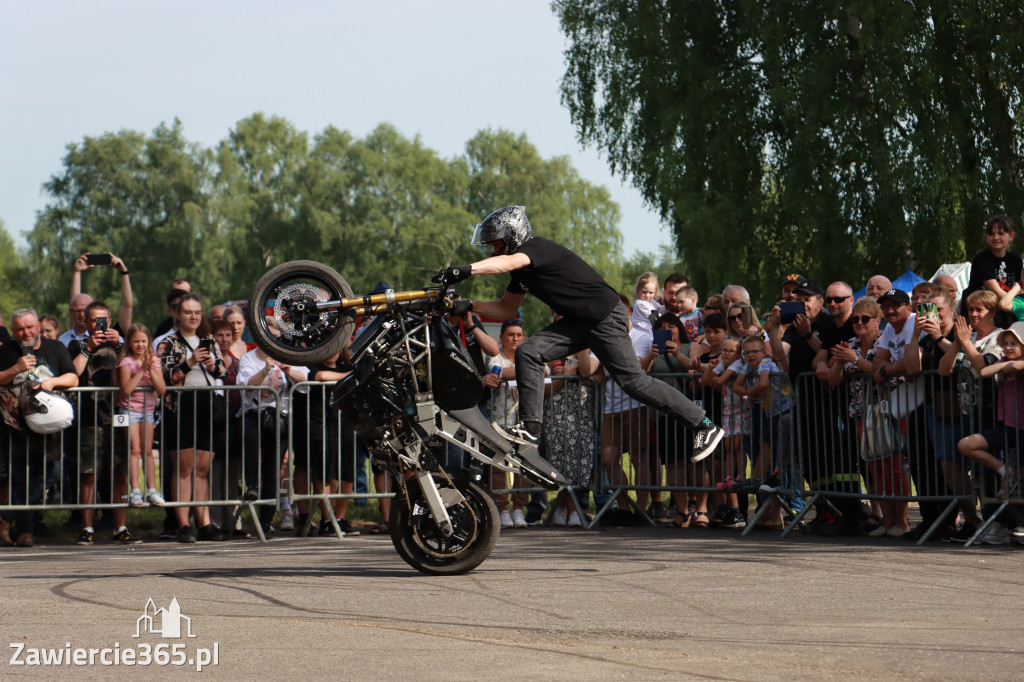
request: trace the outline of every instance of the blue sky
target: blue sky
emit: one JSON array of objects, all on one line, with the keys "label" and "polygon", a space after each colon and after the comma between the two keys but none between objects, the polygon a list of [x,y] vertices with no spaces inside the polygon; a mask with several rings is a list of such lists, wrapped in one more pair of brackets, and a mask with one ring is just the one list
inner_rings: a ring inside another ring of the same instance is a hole
[{"label": "blue sky", "polygon": [[20,1],[0,0],[0,189],[0,218],[19,243],[45,202],[40,185],[59,169],[65,146],[86,136],[127,128],[149,132],[161,122],[181,118],[187,138],[212,146],[239,120],[257,111],[282,116],[311,135],[330,124],[362,137],[384,120],[448,158],[462,153],[465,142],[483,127],[524,132],[545,158],[567,154],[584,179],[606,186],[621,207],[626,253],[655,250],[670,239],[655,213],[644,206],[638,192],[613,177],[596,150],[580,146],[558,94],[565,42],[547,2],[438,2],[234,2]]}]

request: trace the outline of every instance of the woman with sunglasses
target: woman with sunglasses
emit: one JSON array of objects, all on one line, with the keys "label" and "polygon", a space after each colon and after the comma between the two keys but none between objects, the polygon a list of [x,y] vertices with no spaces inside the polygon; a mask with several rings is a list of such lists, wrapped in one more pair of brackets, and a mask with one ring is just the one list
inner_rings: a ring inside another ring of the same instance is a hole
[{"label": "woman with sunglasses", "polygon": [[[875,299],[866,296],[854,304],[851,316],[855,336],[847,342],[841,342],[832,348],[827,380],[831,386],[837,386],[847,381],[850,391],[849,428],[857,428],[856,420],[862,418],[866,397],[866,391],[873,385],[869,376],[872,371],[873,360],[879,346],[882,311]],[[894,497],[908,495],[910,491],[909,481],[902,465],[902,456],[897,455],[868,462],[871,484],[870,490],[872,494]],[[908,529],[908,502],[882,499],[880,503],[882,514],[882,523],[868,534],[872,537],[901,537]],[[888,379],[888,389],[905,380],[902,376]]]},{"label": "woman with sunglasses", "polygon": [[[756,311],[750,304],[743,302],[735,302],[729,306],[726,317],[728,326],[727,330],[728,335],[742,340],[751,336],[760,336],[766,341],[766,358],[773,358],[768,332],[764,330],[759,321]],[[748,326],[743,325],[744,309],[749,309],[749,318],[752,323]]]}]

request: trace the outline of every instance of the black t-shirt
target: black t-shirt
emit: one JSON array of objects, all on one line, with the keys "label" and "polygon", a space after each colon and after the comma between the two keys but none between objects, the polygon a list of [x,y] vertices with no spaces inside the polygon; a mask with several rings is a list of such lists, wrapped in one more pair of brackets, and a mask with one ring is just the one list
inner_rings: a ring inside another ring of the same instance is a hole
[{"label": "black t-shirt", "polygon": [[572,251],[561,245],[540,237],[532,237],[519,248],[518,252],[527,255],[532,265],[511,272],[511,281],[507,288],[508,292],[515,294],[531,293],[566,318],[598,321],[606,318],[620,301],[618,294],[595,270]]},{"label": "black t-shirt", "polygon": [[994,255],[988,249],[978,253],[973,259],[968,287],[964,292],[963,298],[977,290],[984,288],[984,282],[994,278],[1003,292],[1009,291],[1020,278],[1022,270],[1024,270],[1024,260],[1017,254],[1008,252],[1001,258]]},{"label": "black t-shirt", "polygon": [[[308,417],[310,438],[317,443],[326,434],[328,442],[333,442],[340,437],[340,427],[339,412],[330,407],[330,400],[333,384],[328,384],[324,386],[310,386],[308,398]],[[316,374],[323,371],[334,372],[340,372],[351,371],[351,366],[339,361],[333,368],[322,363],[309,368],[307,381],[317,381]]]},{"label": "black t-shirt", "polygon": [[[66,347],[58,341],[42,338],[40,342],[40,347],[34,351],[37,359],[37,366],[46,366],[55,377],[70,373],[76,374],[71,358]],[[0,346],[0,371],[8,369],[15,365],[23,354],[20,345],[12,340]],[[11,383],[17,383],[20,376]]]},{"label": "black t-shirt", "polygon": [[832,348],[841,342],[847,341],[855,336],[853,329],[853,324],[852,315],[847,317],[846,321],[840,326],[836,325],[835,318],[830,316],[830,323],[824,323],[818,331],[823,348],[828,349]]},{"label": "black t-shirt", "polygon": [[158,338],[169,331],[173,328],[173,318],[167,317],[158,324],[153,334],[154,339]]},{"label": "black t-shirt", "polygon": [[[112,387],[118,385],[116,371],[120,346],[111,342],[105,342],[92,351],[83,371],[79,376],[79,386],[88,387]],[[99,418],[99,422],[105,424],[112,413],[114,398],[114,391],[82,393],[77,411],[80,424],[91,425]],[[74,360],[86,346],[88,339],[74,340],[67,347],[69,357]]]},{"label": "black t-shirt", "polygon": [[6,343],[12,340],[12,339],[6,327],[0,325],[0,344]]},{"label": "black t-shirt", "polygon": [[[789,326],[783,335],[782,340],[790,345],[789,354],[789,374],[791,381],[796,387],[797,378],[800,374],[813,371],[813,361],[817,353],[802,336],[794,324]],[[838,332],[834,321],[830,314],[821,310],[811,324],[812,333],[817,332],[823,346],[834,338],[838,340],[846,340],[836,336]],[[852,332],[846,339],[853,337]]]}]

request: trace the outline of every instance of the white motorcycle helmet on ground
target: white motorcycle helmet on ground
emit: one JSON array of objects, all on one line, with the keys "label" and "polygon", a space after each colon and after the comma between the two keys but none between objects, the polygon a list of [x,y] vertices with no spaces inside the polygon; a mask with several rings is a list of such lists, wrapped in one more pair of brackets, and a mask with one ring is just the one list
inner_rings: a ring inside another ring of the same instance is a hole
[{"label": "white motorcycle helmet on ground", "polygon": [[27,398],[22,413],[27,426],[32,431],[39,434],[52,434],[63,430],[71,426],[74,418],[74,411],[72,405],[67,399],[44,390],[30,392]]}]

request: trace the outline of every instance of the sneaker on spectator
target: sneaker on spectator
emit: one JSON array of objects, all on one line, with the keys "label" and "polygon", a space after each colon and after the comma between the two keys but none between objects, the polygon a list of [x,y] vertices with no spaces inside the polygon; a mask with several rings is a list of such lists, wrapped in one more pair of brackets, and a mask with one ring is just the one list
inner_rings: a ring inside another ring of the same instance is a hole
[{"label": "sneaker on spectator", "polygon": [[1006,465],[1005,472],[1002,477],[1001,486],[999,490],[996,494],[996,498],[1002,500],[1007,499],[1010,495],[1013,489],[1020,483],[1021,475],[1019,468],[1012,465]]},{"label": "sneaker on spectator", "polygon": [[653,502],[647,514],[654,520],[662,520],[667,518],[667,512],[663,503],[661,502]]},{"label": "sneaker on spectator", "polygon": [[737,509],[733,510],[727,510],[725,517],[723,518],[722,527],[730,529],[742,529],[746,527],[746,521],[741,511]]},{"label": "sneaker on spectator", "polygon": [[146,500],[151,506],[165,506],[165,499],[158,491],[152,490],[147,493]]},{"label": "sneaker on spectator", "polygon": [[993,522],[984,532],[978,541],[980,544],[999,545],[1005,545],[1010,543],[1010,535],[1008,529],[999,522]]},{"label": "sneaker on spectator", "polygon": [[76,545],[88,546],[93,545],[94,541],[94,536],[93,532],[83,529],[80,534],[76,541]]},{"label": "sneaker on spectator", "polygon": [[552,524],[556,526],[567,526],[567,512],[565,507],[559,507],[554,510],[552,520]]},{"label": "sneaker on spectator", "polygon": [[145,502],[144,501],[140,489],[133,489],[129,495],[129,506],[135,508],[141,508],[145,506]]},{"label": "sneaker on spectator", "polygon": [[884,537],[887,535],[888,529],[885,528],[884,525],[879,525],[868,533],[868,537],[875,538]]},{"label": "sneaker on spectator", "polygon": [[288,509],[281,512],[280,529],[284,531],[290,531],[294,530],[295,524],[294,514],[292,510]]},{"label": "sneaker on spectator", "polygon": [[227,534],[218,526],[212,523],[198,529],[196,536],[198,541],[214,541],[218,542],[227,540]]},{"label": "sneaker on spectator", "polygon": [[181,543],[191,544],[196,542],[197,540],[195,533],[190,525],[186,525],[180,527],[175,534],[175,539]]},{"label": "sneaker on spectator", "polygon": [[514,509],[511,516],[513,523],[514,527],[519,528],[524,528],[528,527],[528,524],[521,509]]},{"label": "sneaker on spectator", "polygon": [[159,536],[158,535],[158,540],[176,540],[176,531],[173,529],[163,528]]},{"label": "sneaker on spectator", "polygon": [[1024,526],[1019,526],[1010,531],[1010,535],[1014,538],[1020,539],[1024,537]]},{"label": "sneaker on spectator", "polygon": [[360,532],[352,526],[348,520],[344,518],[338,518],[337,521],[341,529],[346,536],[356,537],[360,535]]},{"label": "sneaker on spectator", "polygon": [[[569,515],[567,523],[567,527],[584,527],[580,517],[578,512],[574,510]],[[1022,540],[1022,544],[1024,544],[1024,540]]]},{"label": "sneaker on spectator", "polygon": [[130,545],[141,544],[142,540],[137,538],[126,528],[125,528],[113,534],[113,541],[117,543]]},{"label": "sneaker on spectator", "polygon": [[963,544],[970,540],[977,531],[977,526],[965,524],[955,531],[952,534],[942,538],[942,541],[952,543]]},{"label": "sneaker on spectator", "polygon": [[510,528],[514,527],[514,523],[511,516],[510,512],[507,510],[502,510],[500,514],[500,524],[501,528]]},{"label": "sneaker on spectator", "polygon": [[772,493],[777,492],[781,485],[781,481],[777,476],[771,475],[758,487],[759,492]]}]

